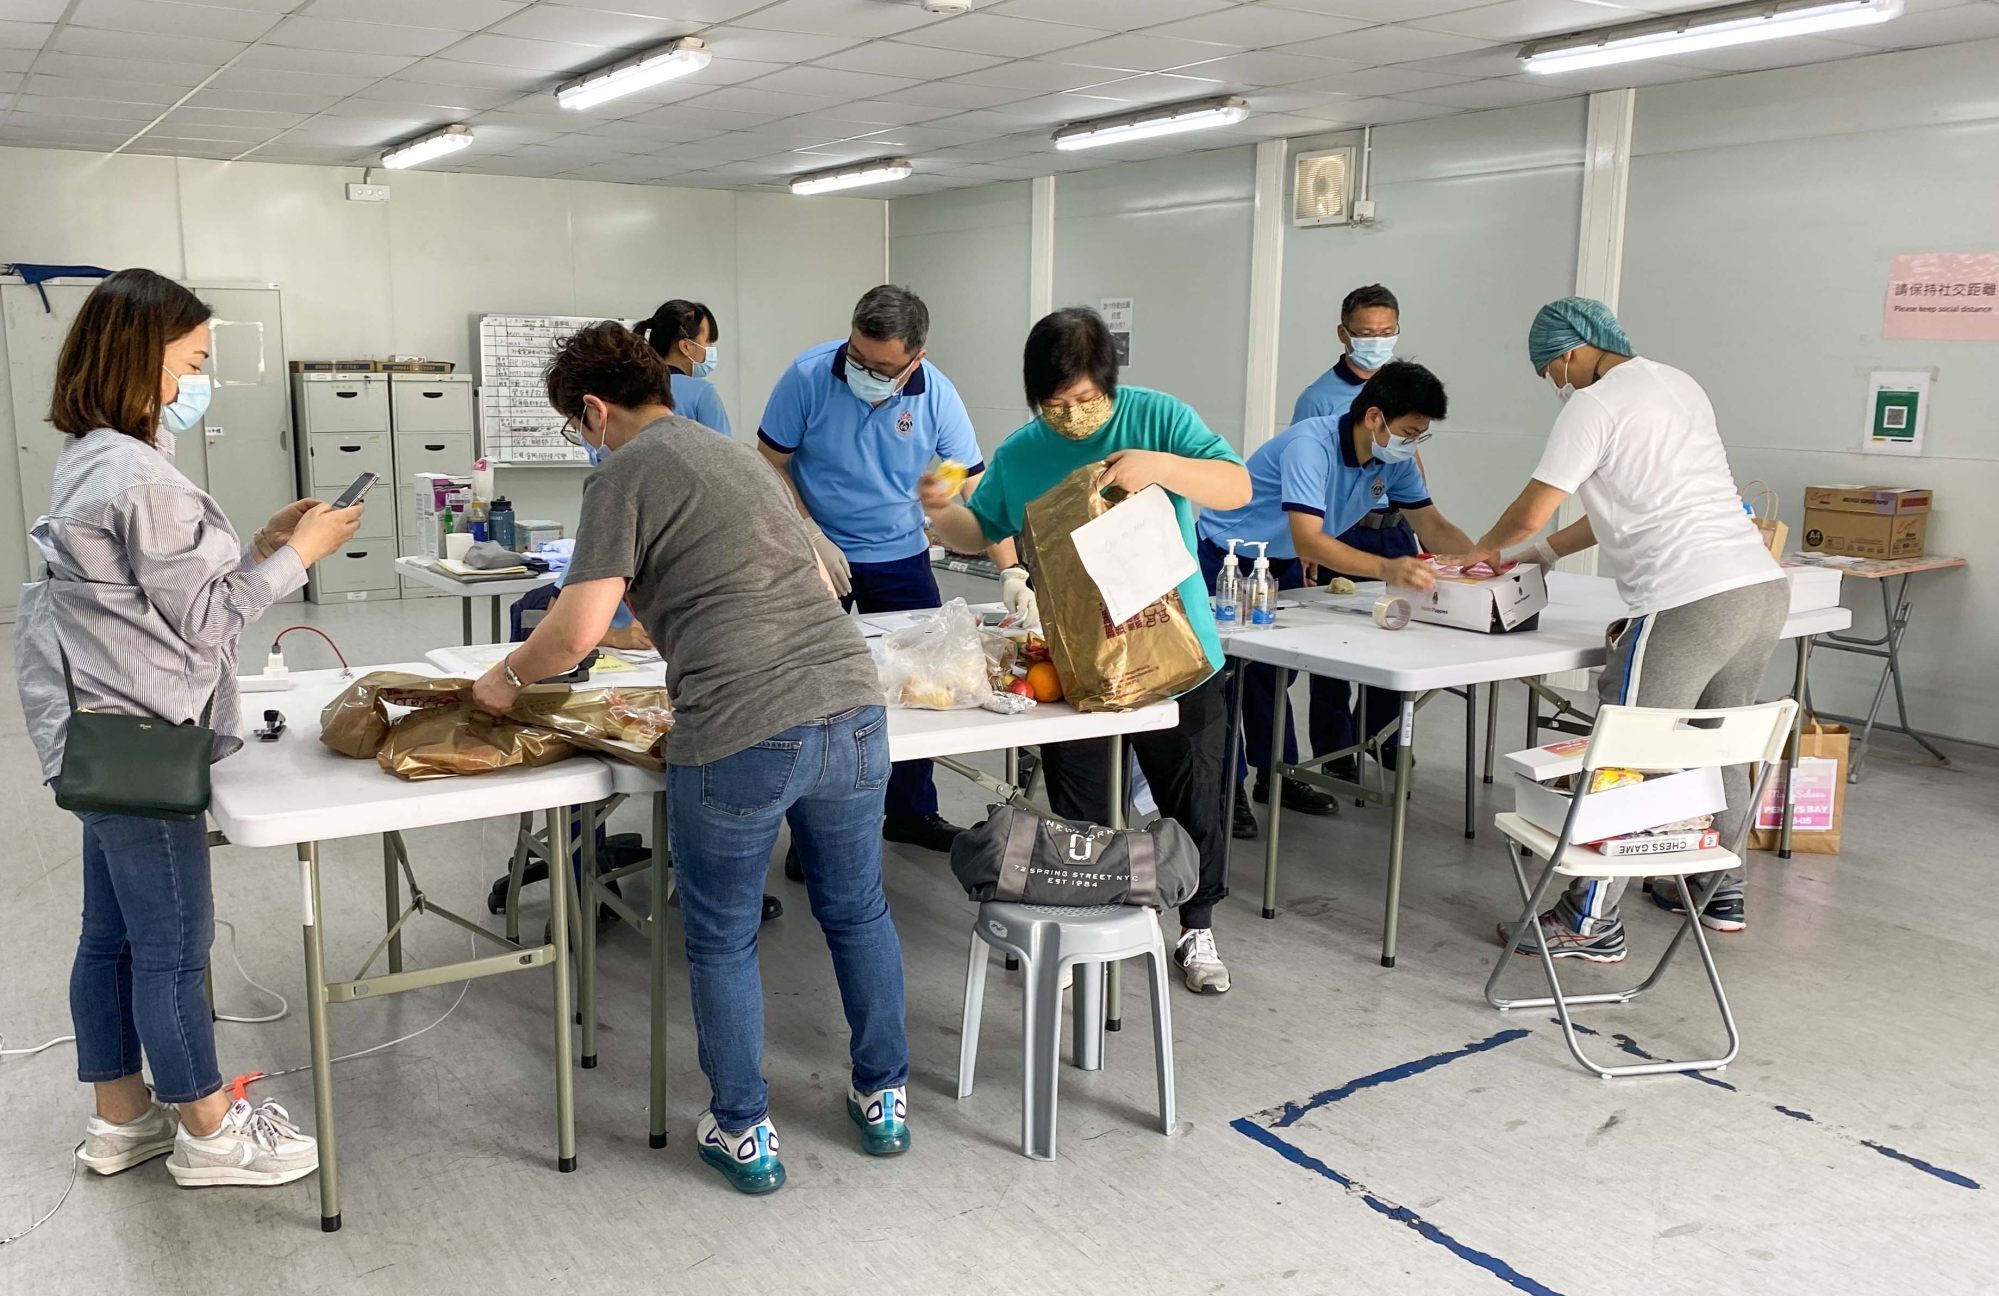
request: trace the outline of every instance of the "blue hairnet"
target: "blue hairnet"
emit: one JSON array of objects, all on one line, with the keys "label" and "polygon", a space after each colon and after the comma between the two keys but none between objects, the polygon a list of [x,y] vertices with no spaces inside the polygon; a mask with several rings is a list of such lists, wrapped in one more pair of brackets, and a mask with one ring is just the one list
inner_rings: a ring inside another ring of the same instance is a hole
[{"label": "blue hairnet", "polygon": [[1549,303],[1538,312],[1530,326],[1528,342],[1530,362],[1537,374],[1543,372],[1553,359],[1586,344],[1620,355],[1636,355],[1635,349],[1608,306],[1594,299],[1572,296]]}]

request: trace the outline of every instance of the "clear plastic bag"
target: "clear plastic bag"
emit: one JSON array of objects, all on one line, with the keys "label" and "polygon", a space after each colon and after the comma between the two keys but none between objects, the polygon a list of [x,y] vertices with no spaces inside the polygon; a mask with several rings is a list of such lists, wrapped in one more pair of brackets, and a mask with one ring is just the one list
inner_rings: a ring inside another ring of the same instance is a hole
[{"label": "clear plastic bag", "polygon": [[992,692],[987,653],[978,619],[963,599],[953,599],[935,615],[883,638],[876,652],[880,680],[888,705],[921,709],[954,710],[979,708]]}]

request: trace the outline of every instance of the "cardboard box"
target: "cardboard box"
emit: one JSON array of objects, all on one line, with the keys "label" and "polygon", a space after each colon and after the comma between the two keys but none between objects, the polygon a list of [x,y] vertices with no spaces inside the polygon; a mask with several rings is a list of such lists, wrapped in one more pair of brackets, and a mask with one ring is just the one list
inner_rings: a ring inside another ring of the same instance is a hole
[{"label": "cardboard box", "polygon": [[[1727,803],[1719,769],[1710,768],[1654,777],[1640,783],[1590,794],[1579,812],[1574,839],[1577,844],[1592,843],[1699,816],[1722,813]],[[1574,794],[1547,786],[1546,781],[1580,773],[1589,738],[1578,738],[1506,755],[1505,762],[1514,775],[1517,814],[1549,833],[1560,835]]]},{"label": "cardboard box", "polygon": [[424,557],[434,559],[442,557],[443,547],[440,514],[443,510],[439,502],[440,496],[449,496],[452,492],[470,489],[470,476],[422,472],[412,475],[412,498],[415,536]]},{"label": "cardboard box", "polygon": [[1873,559],[1898,559],[1919,557],[1925,552],[1928,512],[1880,514],[1807,507],[1800,539],[1804,551]]},{"label": "cardboard box", "polygon": [[1534,629],[1538,624],[1538,614],[1549,602],[1543,572],[1539,564],[1519,563],[1494,576],[1476,576],[1440,573],[1433,589],[1422,592],[1390,586],[1388,594],[1408,600],[1414,620],[1486,633],[1502,633]]},{"label": "cardboard box", "polygon": [[1805,508],[1843,512],[1896,515],[1930,511],[1934,499],[1929,489],[1876,486],[1843,485],[1806,487]]},{"label": "cardboard box", "polygon": [[1784,571],[1789,581],[1791,613],[1826,609],[1839,606],[1841,602],[1842,577],[1839,569],[1815,564],[1784,563]]},{"label": "cardboard box", "polygon": [[384,362],[380,365],[382,371],[391,373],[414,374],[449,374],[454,372],[454,362],[398,359]]},{"label": "cardboard box", "polygon": [[290,362],[290,373],[361,373],[380,372],[383,366],[379,361],[363,359],[359,360],[326,360],[322,361],[306,360],[295,360]]}]

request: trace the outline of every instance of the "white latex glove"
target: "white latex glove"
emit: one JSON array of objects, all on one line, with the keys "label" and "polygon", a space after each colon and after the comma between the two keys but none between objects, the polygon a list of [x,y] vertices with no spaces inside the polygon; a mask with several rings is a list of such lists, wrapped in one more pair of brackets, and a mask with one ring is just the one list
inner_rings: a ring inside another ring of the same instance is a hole
[{"label": "white latex glove", "polygon": [[1038,599],[1029,584],[1029,573],[1023,567],[1013,566],[1001,573],[1002,601],[1010,616],[1034,633],[1040,633],[1042,628],[1038,610]]},{"label": "white latex glove", "polygon": [[813,547],[831,579],[835,594],[842,599],[852,593],[851,568],[844,552],[826,536],[818,526],[808,523],[809,536]]},{"label": "white latex glove", "polygon": [[1502,561],[1507,563],[1528,562],[1539,564],[1545,569],[1553,569],[1559,557],[1545,539],[1539,539],[1530,543],[1502,553]]}]

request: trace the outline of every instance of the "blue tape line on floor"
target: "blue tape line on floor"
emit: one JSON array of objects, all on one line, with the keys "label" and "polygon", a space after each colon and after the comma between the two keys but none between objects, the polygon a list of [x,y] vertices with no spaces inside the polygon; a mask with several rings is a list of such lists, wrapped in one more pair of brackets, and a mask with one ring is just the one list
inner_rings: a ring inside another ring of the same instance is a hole
[{"label": "blue tape line on floor", "polygon": [[1287,1128],[1314,1110],[1344,1099],[1362,1091],[1415,1076],[1457,1060],[1483,1053],[1527,1036],[1531,1032],[1513,1027],[1456,1049],[1440,1052],[1361,1077],[1336,1088],[1324,1091],[1300,1102],[1289,1103],[1257,1113],[1251,1118],[1274,1128]]},{"label": "blue tape line on floor", "polygon": [[1326,1178],[1358,1198],[1372,1210],[1407,1227],[1431,1243],[1442,1247],[1457,1257],[1491,1274],[1515,1289],[1536,1296],[1563,1296],[1559,1291],[1525,1275],[1497,1257],[1467,1245],[1408,1208],[1388,1200],[1246,1117],[1232,1122],[1233,1129],[1276,1152],[1290,1162]]}]

